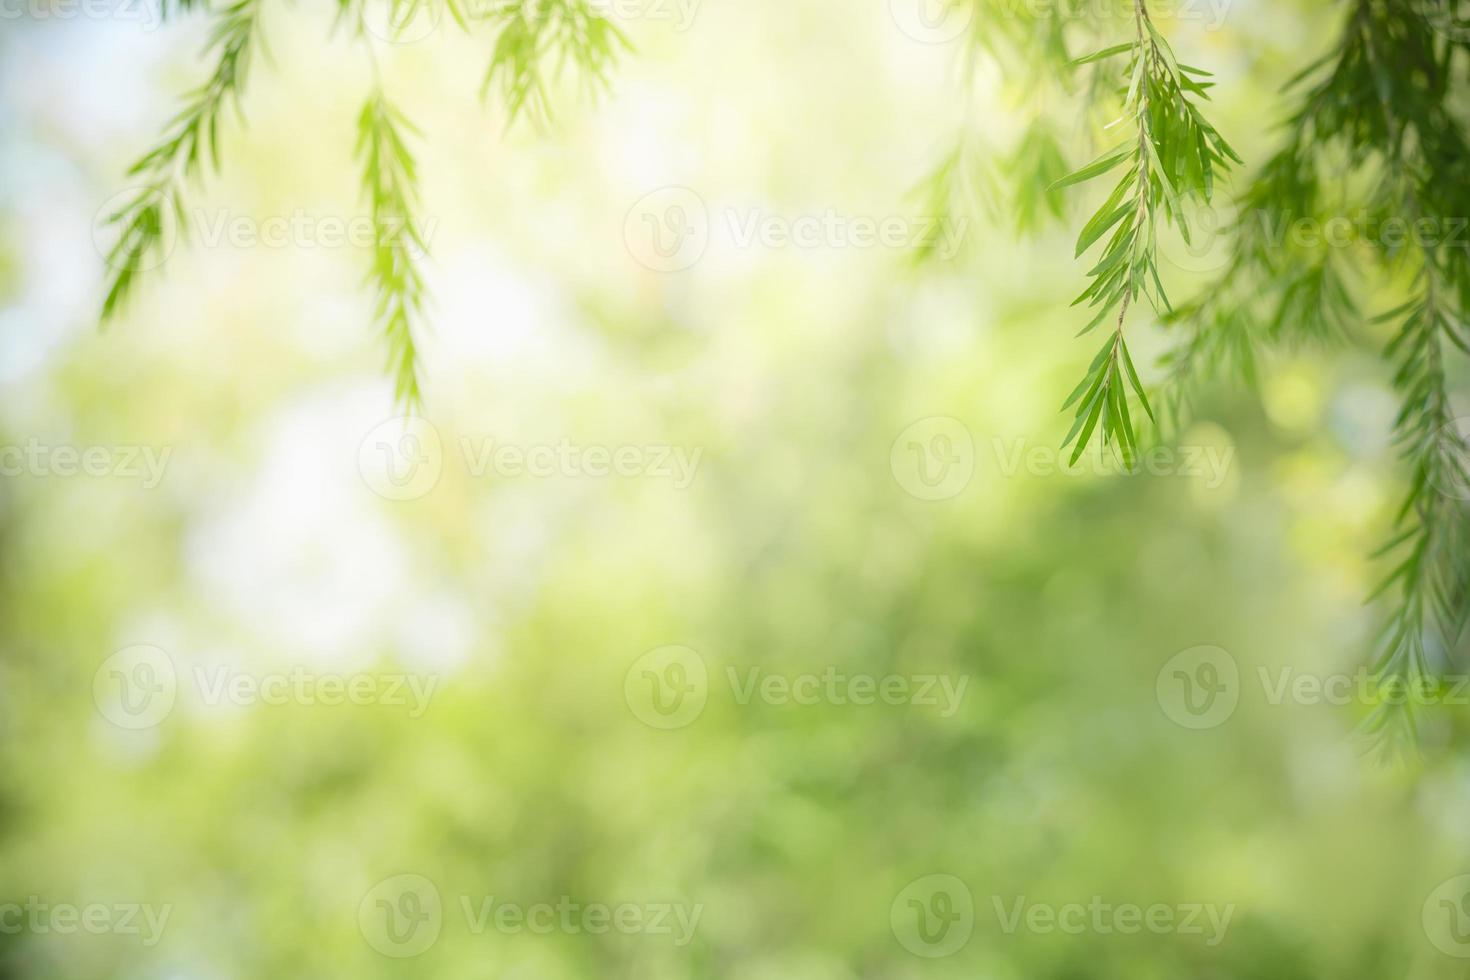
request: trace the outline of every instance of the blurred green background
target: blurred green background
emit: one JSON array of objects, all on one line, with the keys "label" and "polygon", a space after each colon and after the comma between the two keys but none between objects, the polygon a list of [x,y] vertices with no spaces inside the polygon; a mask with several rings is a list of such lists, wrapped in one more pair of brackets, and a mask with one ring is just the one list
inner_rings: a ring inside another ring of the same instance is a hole
[{"label": "blurred green background", "polygon": [[[1470,921],[1456,877],[1470,870],[1463,706],[1429,714],[1421,760],[1385,767],[1363,760],[1351,735],[1366,706],[1271,698],[1261,676],[1351,674],[1370,654],[1378,613],[1362,605],[1397,488],[1388,435],[1394,407],[1375,349],[1280,356],[1255,395],[1217,389],[1179,443],[1226,461],[1219,474],[1059,472],[1060,404],[1094,352],[1068,304],[1086,272],[1071,250],[1078,215],[1019,240],[1004,206],[975,209],[956,258],[916,265],[909,247],[741,242],[745,220],[917,218],[911,190],[964,131],[988,152],[1012,147],[1031,112],[1051,113],[1074,166],[1096,150],[1065,94],[986,67],[967,85],[962,41],[919,30],[903,0],[711,0],[680,7],[651,1],[622,11],[634,46],[600,100],[563,85],[553,126],[515,125],[476,98],[490,42],[435,23],[414,43],[373,42],[389,94],[418,124],[433,310],[423,419],[398,422],[363,278],[365,251],[296,237],[278,247],[182,241],[105,333],[95,324],[104,273],[94,219],[206,67],[200,17],[26,14],[0,26],[0,444],[106,450],[94,475],[10,456],[0,490],[0,977],[968,978],[1465,977]],[[333,27],[331,11],[269,0],[241,126],[226,128],[223,172],[193,190],[204,219],[361,218],[352,124],[371,79],[364,43]],[[1270,146],[1280,83],[1330,42],[1335,5],[1234,0],[1216,26],[1164,19],[1182,58],[1219,74],[1215,121],[1251,164]],[[559,446],[697,451],[693,479],[480,469],[470,448]],[[956,706],[740,695],[753,676],[938,677],[964,688]],[[687,943],[656,929],[498,928],[476,915],[492,902],[700,911]],[[199,678],[333,677],[433,685],[421,706],[213,694]],[[1005,926],[1018,900],[1059,913],[1071,904],[1229,910],[1228,929],[1150,928]],[[1172,658],[1204,646],[1236,669],[1229,714],[1195,726],[1173,692]],[[665,271],[645,232],[703,220],[688,267]],[[1204,280],[1216,261],[1202,250],[1175,263],[1179,290]],[[1142,316],[1130,335],[1141,367],[1164,347],[1159,331]],[[117,709],[137,705],[165,673],[177,689],[141,720]],[[61,907],[101,906],[97,928],[57,929]],[[124,928],[122,908],[168,914],[158,934]],[[131,475],[127,453],[167,460],[159,480]],[[945,914],[938,939],[913,917]]]}]

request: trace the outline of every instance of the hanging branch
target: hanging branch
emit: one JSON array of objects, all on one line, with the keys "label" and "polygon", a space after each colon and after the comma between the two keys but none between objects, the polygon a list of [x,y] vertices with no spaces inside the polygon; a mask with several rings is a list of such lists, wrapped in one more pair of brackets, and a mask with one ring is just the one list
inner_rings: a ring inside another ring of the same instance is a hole
[{"label": "hanging branch", "polygon": [[417,133],[404,116],[388,103],[380,89],[375,89],[359,115],[356,153],[362,165],[364,194],[371,208],[374,237],[369,278],[377,290],[375,315],[388,347],[388,370],[394,381],[396,401],[407,411],[417,410],[421,403],[415,330],[422,318],[424,297],[423,281],[412,249],[428,250],[413,212],[418,199],[416,163],[402,136],[402,130]]},{"label": "hanging branch", "polygon": [[233,103],[237,111],[257,28],[258,0],[239,0],[220,13],[206,51],[218,51],[216,66],[209,79],[191,94],[183,110],[175,117],[162,141],[128,170],[129,177],[143,177],[146,183],[120,210],[108,216],[106,222],[119,228],[119,237],[107,255],[109,278],[100,316],[104,322],[116,315],[129,297],[140,273],[161,263],[166,248],[165,225],[171,216],[177,220],[181,235],[187,231],[184,210],[185,183],[190,177],[199,178],[207,162],[217,172],[220,166],[218,129],[219,119],[227,103]]},{"label": "hanging branch", "polygon": [[[1355,0],[1336,49],[1301,72],[1290,87],[1307,86],[1286,124],[1286,138],[1241,199],[1246,219],[1236,228],[1231,258],[1219,279],[1166,321],[1186,333],[1169,355],[1168,398],[1176,423],[1187,410],[1191,389],[1210,368],[1226,361],[1250,375],[1262,347],[1346,338],[1360,318],[1345,282],[1361,271],[1355,258],[1390,280],[1408,268],[1410,300],[1369,322],[1400,324],[1384,352],[1401,405],[1392,434],[1409,483],[1389,540],[1373,558],[1393,556],[1394,566],[1369,598],[1393,598],[1382,647],[1373,665],[1380,698],[1362,726],[1377,748],[1389,749],[1417,735],[1416,703],[1433,694],[1445,669],[1453,663],[1470,602],[1470,525],[1467,518],[1466,440],[1455,424],[1445,360],[1448,347],[1468,351],[1464,309],[1470,294],[1470,256],[1464,243],[1440,240],[1470,208],[1463,172],[1470,153],[1458,117],[1447,107],[1456,56],[1463,56],[1465,44],[1436,31],[1423,5],[1407,0]],[[1408,244],[1373,234],[1352,249],[1323,245],[1307,253],[1264,232],[1263,223],[1314,214],[1323,206],[1320,173],[1329,154],[1348,165],[1348,176],[1367,173],[1378,190],[1364,208],[1376,228],[1395,217],[1416,233]],[[1433,228],[1427,241],[1416,230]]]},{"label": "hanging branch", "polygon": [[1394,425],[1394,441],[1411,480],[1395,520],[1395,532],[1375,557],[1396,553],[1401,557],[1369,599],[1393,590],[1399,599],[1386,627],[1384,647],[1373,669],[1381,699],[1363,726],[1366,733],[1391,744],[1417,735],[1416,702],[1435,692],[1438,677],[1463,628],[1466,612],[1467,552],[1470,542],[1461,492],[1470,487],[1463,439],[1455,428],[1447,390],[1443,358],[1445,340],[1466,350],[1466,324],[1445,306],[1442,273],[1431,250],[1426,250],[1414,300],[1378,318],[1382,322],[1403,317],[1401,326],[1384,354],[1398,366],[1393,381],[1403,403]]},{"label": "hanging branch", "polygon": [[481,89],[482,97],[498,85],[514,122],[523,110],[538,123],[549,123],[552,114],[549,96],[547,62],[551,62],[551,75],[556,75],[569,60],[582,70],[587,86],[594,94],[607,84],[609,71],[621,50],[632,49],[628,39],[607,17],[591,9],[585,0],[506,0],[491,5],[486,18],[497,26],[500,32]]},{"label": "hanging branch", "polygon": [[[1211,202],[1215,175],[1241,160],[1200,115],[1195,100],[1209,99],[1209,73],[1179,63],[1152,23],[1144,0],[1133,0],[1133,38],[1066,64],[1090,67],[1093,83],[1078,103],[1089,113],[1103,79],[1120,91],[1124,114],[1106,128],[1128,124],[1131,136],[1052,186],[1059,189],[1122,169],[1114,191],[1080,231],[1077,254],[1105,242],[1081,297],[1093,313],[1082,334],[1110,323],[1109,335],[1064,407],[1075,410],[1068,438],[1074,464],[1096,432],[1129,463],[1137,453],[1129,396],[1152,418],[1154,414],[1127,347],[1126,317],[1144,296],[1176,341],[1163,358],[1161,423],[1177,429],[1187,421],[1198,386],[1214,377],[1254,386],[1265,351],[1275,347],[1332,347],[1352,342],[1365,324],[1351,285],[1368,270],[1408,285],[1409,302],[1368,324],[1397,323],[1396,337],[1385,351],[1401,406],[1393,437],[1410,485],[1382,556],[1394,556],[1392,570],[1374,595],[1393,598],[1385,645],[1373,664],[1383,696],[1364,726],[1376,736],[1414,730],[1413,699],[1398,692],[1434,685],[1456,658],[1470,604],[1470,481],[1465,476],[1470,447],[1455,424],[1446,359],[1470,345],[1465,313],[1470,297],[1470,248],[1462,241],[1403,242],[1364,231],[1395,219],[1416,230],[1423,221],[1443,235],[1470,211],[1470,183],[1463,178],[1470,148],[1450,103],[1470,58],[1470,32],[1445,29],[1455,6],[1411,0],[1350,0],[1340,44],[1287,83],[1294,100],[1282,143],[1235,201],[1241,217],[1223,228],[1230,236],[1230,251],[1219,275],[1194,297],[1171,309],[1155,260],[1160,215],[1190,241],[1180,201]],[[1355,187],[1371,187],[1356,241],[1302,242],[1286,234],[1293,220],[1343,212]],[[1031,41],[1053,37],[1036,56],[1059,72],[1060,34],[1034,31]],[[1095,33],[1096,25],[1070,15],[1054,24]],[[942,191],[955,182],[953,164],[939,172]],[[989,24],[976,27],[977,36],[991,37]],[[996,30],[1022,22],[1001,17]],[[1121,75],[1109,68],[1127,58]],[[969,0],[980,11],[988,0]]]},{"label": "hanging branch", "polygon": [[1170,308],[1157,267],[1158,216],[1177,226],[1186,243],[1190,232],[1180,202],[1189,196],[1208,203],[1214,191],[1215,174],[1240,158],[1198,111],[1193,98],[1208,98],[1210,72],[1179,63],[1150,20],[1144,0],[1134,0],[1135,40],[1098,51],[1075,62],[1080,66],[1129,54],[1121,119],[1133,122],[1134,135],[1055,184],[1059,188],[1086,181],[1124,167],[1124,174],[1107,200],[1083,227],[1075,247],[1078,257],[1111,231],[1099,260],[1088,273],[1092,281],[1072,305],[1086,302],[1096,313],[1078,335],[1089,333],[1112,316],[1115,327],[1063,408],[1076,405],[1073,425],[1062,446],[1077,442],[1070,459],[1074,465],[1098,430],[1104,446],[1117,444],[1126,466],[1132,467],[1137,451],[1137,439],[1129,408],[1129,387],[1150,419],[1154,414],[1127,347],[1124,328],[1130,306],[1141,294],[1160,313]]},{"label": "hanging branch", "polygon": [[[200,174],[206,162],[219,170],[218,123],[226,102],[237,106],[256,36],[260,0],[236,0],[220,13],[208,50],[219,52],[216,68],[208,81],[191,95],[183,111],[172,121],[163,140],[127,172],[145,178],[144,186],[106,221],[118,229],[118,239],[108,253],[109,278],[100,316],[104,323],[120,313],[143,273],[165,258],[167,221],[176,217],[183,231],[185,181]],[[365,2],[386,2],[393,24],[406,24],[418,9],[441,2],[464,31],[488,21],[497,35],[483,90],[499,85],[512,122],[523,112],[544,123],[551,117],[550,82],[569,62],[583,71],[592,90],[603,88],[618,54],[631,45],[593,0],[497,0],[480,13],[462,0],[337,0],[338,21],[350,24],[358,41],[372,48],[363,24]],[[409,411],[422,401],[416,337],[424,322],[426,292],[415,252],[428,251],[412,212],[417,203],[415,162],[403,135],[413,130],[406,117],[388,103],[378,83],[358,119],[357,154],[363,166],[364,187],[376,230],[369,277],[376,290],[375,319],[385,338],[397,402]],[[207,0],[169,0],[165,13],[207,7]]]}]

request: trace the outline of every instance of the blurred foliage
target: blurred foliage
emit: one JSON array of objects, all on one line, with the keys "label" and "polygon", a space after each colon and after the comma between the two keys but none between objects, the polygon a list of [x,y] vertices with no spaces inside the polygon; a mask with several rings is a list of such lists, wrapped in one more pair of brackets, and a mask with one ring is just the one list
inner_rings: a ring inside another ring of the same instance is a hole
[{"label": "blurred foliage", "polygon": [[[1268,351],[1258,397],[1204,382],[1178,444],[1232,452],[1224,478],[1065,470],[1057,407],[1087,362],[1062,298],[1075,293],[1074,235],[1049,222],[1018,243],[1009,209],[972,223],[959,258],[915,266],[909,249],[739,247],[726,232],[728,213],[913,215],[905,190],[951,146],[959,113],[985,120],[984,140],[1012,151],[1029,127],[1003,83],[957,108],[948,94],[966,42],[919,44],[879,7],[767,2],[700,6],[687,32],[651,17],[623,25],[641,54],[622,63],[602,105],[557,93],[557,127],[504,129],[509,110],[475,104],[485,53],[472,37],[378,46],[381,78],[414,124],[422,213],[438,220],[424,271],[437,326],[423,336],[425,416],[443,444],[443,473],[422,497],[394,502],[374,492],[362,451],[395,404],[360,283],[367,249],[180,246],[105,334],[94,328],[105,285],[91,227],[131,152],[167,119],[192,46],[123,22],[28,23],[0,35],[1,252],[16,256],[0,312],[1,444],[169,448],[163,481],[21,472],[0,481],[0,903],[166,903],[173,911],[157,945],[126,935],[0,934],[0,975],[20,977],[934,977],[1463,977],[1426,929],[1426,902],[1443,881],[1465,872],[1470,721],[1461,707],[1431,713],[1418,758],[1387,768],[1359,759],[1351,734],[1372,707],[1269,701],[1258,672],[1350,673],[1373,635],[1371,542],[1397,506],[1393,389],[1373,349]],[[201,207],[240,216],[360,214],[351,129],[375,74],[350,38],[322,45],[332,12],[267,6],[272,65],[251,75],[249,136],[228,143],[229,168],[199,192]],[[163,648],[180,668],[430,674],[440,683],[421,718],[394,704],[207,706],[191,691],[153,728],[121,729],[99,712],[93,682],[110,655],[135,643]],[[1249,161],[1273,144],[1259,110],[1336,18],[1317,4],[1236,5],[1217,35],[1172,34],[1182,59],[1216,66],[1218,123]],[[510,445],[686,446],[703,450],[696,481],[475,475],[460,448],[485,437]],[[699,903],[703,915],[688,947],[657,935],[473,932],[458,901]],[[963,675],[968,693],[952,717],[916,705],[738,703],[726,671],[789,675]],[[1223,943],[1187,934],[1003,931],[994,909],[1029,902],[1234,905]],[[652,190],[691,187],[710,214],[710,248],[687,271],[652,272],[624,235],[630,208]],[[627,673],[647,651],[675,643],[697,650],[710,672],[708,704],[685,728],[650,728],[624,698]],[[895,935],[890,912],[906,885],[931,873],[957,876],[974,896],[974,936],[951,957],[916,957]],[[1217,728],[1182,728],[1160,702],[1155,683],[1172,656],[1203,644],[1229,651],[1243,678],[1239,707]],[[359,908],[379,882],[406,873],[430,879],[445,902],[440,937],[416,958],[381,956],[360,927]],[[973,476],[947,500],[920,500],[893,459],[902,432],[932,418],[954,419],[973,440]],[[1135,357],[1146,385],[1170,337],[1140,322]],[[1010,464],[1016,446],[1052,464]]]}]

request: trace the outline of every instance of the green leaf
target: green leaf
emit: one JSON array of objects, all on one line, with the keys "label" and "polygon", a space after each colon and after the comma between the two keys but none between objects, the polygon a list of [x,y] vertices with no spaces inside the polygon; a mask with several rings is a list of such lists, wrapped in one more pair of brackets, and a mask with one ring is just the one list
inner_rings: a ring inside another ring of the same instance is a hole
[{"label": "green leaf", "polygon": [[1156,421],[1145,391],[1127,348],[1126,342],[1120,341],[1124,364],[1131,384],[1151,421]]},{"label": "green leaf", "polygon": [[1135,210],[1135,206],[1130,202],[1117,206],[1110,214],[1104,209],[1098,211],[1083,229],[1077,242],[1075,256],[1079,257],[1117,222],[1126,215]]},{"label": "green leaf", "polygon": [[1075,68],[1112,57],[1122,53],[1134,50],[1137,45],[1133,42],[1127,42],[1106,48],[1069,62],[1069,67]]},{"label": "green leaf", "polygon": [[1056,190],[1097,177],[1111,170],[1128,157],[1132,141],[1127,141],[1109,150],[1089,164],[1069,175],[1060,179],[1049,186],[1048,190]]},{"label": "green leaf", "polygon": [[1069,465],[1075,465],[1085,449],[1100,416],[1103,406],[1107,399],[1105,394],[1106,384],[1094,398],[1093,403],[1069,461]]}]

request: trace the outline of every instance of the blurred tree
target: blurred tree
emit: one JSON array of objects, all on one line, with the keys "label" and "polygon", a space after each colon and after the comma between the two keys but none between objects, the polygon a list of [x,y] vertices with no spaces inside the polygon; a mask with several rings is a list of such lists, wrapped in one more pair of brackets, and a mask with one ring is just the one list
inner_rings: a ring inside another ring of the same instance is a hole
[{"label": "blurred tree", "polygon": [[[1253,386],[1262,351],[1281,346],[1349,343],[1355,324],[1394,326],[1381,353],[1402,402],[1393,433],[1409,483],[1386,544],[1375,557],[1391,557],[1392,567],[1372,596],[1393,596],[1382,649],[1373,661],[1381,701],[1363,725],[1376,746],[1401,745],[1416,738],[1415,703],[1432,698],[1458,654],[1470,605],[1470,475],[1465,428],[1455,416],[1447,356],[1470,352],[1470,237],[1463,232],[1470,205],[1462,87],[1470,54],[1470,6],[1458,0],[1349,0],[1339,41],[1301,70],[1286,90],[1291,102],[1280,145],[1233,202],[1230,257],[1221,275],[1187,302],[1171,306],[1158,270],[1160,218],[1190,242],[1189,210],[1212,203],[1218,173],[1240,158],[1198,111],[1214,84],[1209,70],[1179,63],[1149,14],[1149,0],[1024,5],[1002,0],[963,0],[974,6],[972,51],[1027,65],[1028,86],[1086,71],[1084,111],[1130,134],[1091,163],[1058,181],[1043,167],[1010,169],[1017,210],[1034,215],[1041,195],[1123,168],[1124,177],[1079,233],[1077,255],[1103,241],[1084,299],[1095,312],[1084,334],[1118,311],[1114,329],[1064,408],[1075,407],[1073,463],[1095,433],[1130,466],[1137,452],[1137,430],[1128,405],[1133,396],[1150,419],[1155,414],[1123,339],[1129,305],[1142,295],[1177,339],[1162,359],[1164,423],[1177,430],[1189,416],[1198,384],[1221,375]],[[1282,231],[1343,210],[1343,200],[1358,206],[1351,243]],[[1359,311],[1350,285],[1366,276],[1402,296],[1403,302],[1376,316]],[[953,200],[938,190],[954,180],[952,157],[929,179],[930,200]],[[1050,131],[1040,115],[1020,145],[1024,153]],[[1130,39],[1118,41],[1119,24],[1129,24]]]}]

